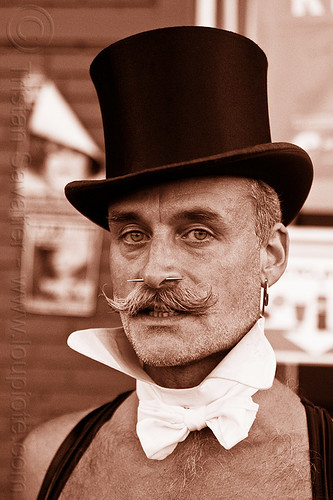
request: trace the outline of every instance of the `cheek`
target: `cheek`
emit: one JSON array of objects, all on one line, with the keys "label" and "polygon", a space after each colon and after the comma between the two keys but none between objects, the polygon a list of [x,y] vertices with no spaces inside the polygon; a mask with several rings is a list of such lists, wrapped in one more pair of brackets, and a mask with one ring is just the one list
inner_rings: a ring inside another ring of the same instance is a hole
[{"label": "cheek", "polygon": [[242,289],[248,289],[254,287],[260,286],[260,259],[259,250],[256,249],[250,253],[242,251],[235,252],[228,257],[216,258],[209,266],[210,275],[212,280],[211,283],[218,287],[220,292],[230,293],[233,295],[236,293],[241,293]]},{"label": "cheek", "polygon": [[127,267],[124,265],[123,260],[121,256],[117,250],[111,244],[109,255],[109,261],[110,279],[113,291],[117,296],[124,296],[128,293],[126,289],[129,285],[127,281],[126,271]]},{"label": "cheek", "polygon": [[124,257],[117,244],[114,245],[110,244],[109,259],[110,281],[113,293],[115,295],[120,298],[125,298],[133,290],[135,283],[128,282],[127,280],[136,278],[141,276],[140,270],[142,266],[141,260],[138,258],[133,258],[129,259]]}]

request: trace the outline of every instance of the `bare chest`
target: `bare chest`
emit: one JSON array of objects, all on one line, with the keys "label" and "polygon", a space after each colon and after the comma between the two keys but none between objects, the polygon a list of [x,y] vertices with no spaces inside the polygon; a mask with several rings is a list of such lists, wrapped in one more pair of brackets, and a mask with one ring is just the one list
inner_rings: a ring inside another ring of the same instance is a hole
[{"label": "bare chest", "polygon": [[206,429],[197,433],[192,433],[185,442],[178,445],[174,453],[162,461],[150,460],[146,458],[134,433],[130,431],[119,433],[111,438],[100,432],[84,455],[68,481],[61,496],[61,500],[75,499],[86,500],[94,498],[123,500],[164,499],[172,500],[193,499],[254,499],[258,500],[279,499],[307,500],[312,498],[311,489],[307,436],[303,433],[296,435],[271,435],[259,440],[245,440],[230,450],[223,450],[209,430]]}]

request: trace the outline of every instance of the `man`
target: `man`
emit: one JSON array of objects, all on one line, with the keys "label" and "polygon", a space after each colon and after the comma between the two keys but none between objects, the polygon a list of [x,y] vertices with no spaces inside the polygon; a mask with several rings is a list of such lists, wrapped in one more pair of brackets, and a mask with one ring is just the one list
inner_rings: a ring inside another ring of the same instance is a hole
[{"label": "man", "polygon": [[38,498],[123,499],[161,499],[328,498],[332,490],[330,458],[324,455],[325,441],[318,439],[318,430],[328,438],[332,424],[327,414],[304,401],[274,379],[275,356],[263,333],[263,309],[269,300],[267,291],[282,275],[287,264],[288,238],[287,227],[303,205],[312,183],[312,164],[306,152],[291,144],[271,142],[268,122],[265,55],[253,42],[239,35],[212,28],[178,27],[151,31],[130,37],[103,50],[95,59],[90,70],[100,99],[105,131],[107,179],[100,181],[78,181],[67,185],[66,194],[71,203],[89,219],[110,231],[110,262],[113,297],[106,300],[120,315],[124,329],[78,331],[70,336],[68,345],[80,352],[137,378],[137,390],[84,416],[65,416],[34,430],[25,443],[30,482],[28,498],[34,498],[51,461]]}]

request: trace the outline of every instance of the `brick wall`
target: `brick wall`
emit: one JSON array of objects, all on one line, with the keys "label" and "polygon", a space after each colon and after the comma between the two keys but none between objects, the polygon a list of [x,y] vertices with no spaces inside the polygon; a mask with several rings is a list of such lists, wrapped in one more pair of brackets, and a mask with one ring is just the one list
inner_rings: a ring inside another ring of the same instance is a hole
[{"label": "brick wall", "polygon": [[[66,338],[71,331],[86,328],[118,325],[118,317],[109,313],[102,299],[98,298],[96,315],[86,318],[25,314],[22,305],[24,283],[20,281],[21,235],[22,223],[19,217],[24,200],[15,188],[15,179],[24,168],[25,142],[17,142],[20,130],[24,130],[24,110],[18,98],[22,73],[42,70],[57,86],[101,148],[103,144],[100,114],[95,93],[88,74],[89,65],[94,56],[105,46],[122,37],[150,28],[181,24],[194,24],[194,0],[88,0],[81,2],[74,0],[42,0],[33,12],[26,9],[30,2],[7,2],[0,10],[2,28],[0,36],[1,53],[0,62],[1,95],[0,102],[0,130],[3,144],[0,150],[0,217],[1,285],[0,292],[1,324],[1,365],[2,383],[1,388],[2,410],[0,420],[1,429],[0,476],[0,496],[5,499],[10,498],[10,488],[19,489],[25,481],[21,474],[23,465],[17,457],[18,448],[16,444],[29,429],[41,422],[63,413],[98,405],[114,397],[117,393],[132,387],[133,383],[129,378],[71,351],[66,345]],[[108,282],[108,241],[105,233],[100,268],[99,287]],[[35,37],[35,44],[41,43],[40,51],[30,50],[25,39],[20,37],[20,31],[27,36],[28,41]],[[26,22],[30,14],[42,23],[44,31],[39,31],[40,25]],[[17,146],[22,155],[17,157]]]}]

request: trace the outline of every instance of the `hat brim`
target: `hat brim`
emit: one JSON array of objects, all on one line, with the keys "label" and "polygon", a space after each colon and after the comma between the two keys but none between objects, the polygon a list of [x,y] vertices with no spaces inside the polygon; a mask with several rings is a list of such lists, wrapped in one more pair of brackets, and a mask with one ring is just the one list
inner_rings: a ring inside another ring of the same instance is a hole
[{"label": "hat brim", "polygon": [[156,184],[194,177],[220,176],[241,177],[262,180],[275,189],[281,201],[282,221],[286,226],[295,218],[303,205],[310,190],[313,178],[313,167],[310,157],[304,150],[293,144],[280,142],[263,144],[239,150],[184,162],[171,164],[139,171],[113,178],[92,181],[90,180],[74,181],[65,186],[65,194],[70,203],[82,214],[96,224],[108,230],[108,207],[111,202],[124,196],[132,190]]}]

